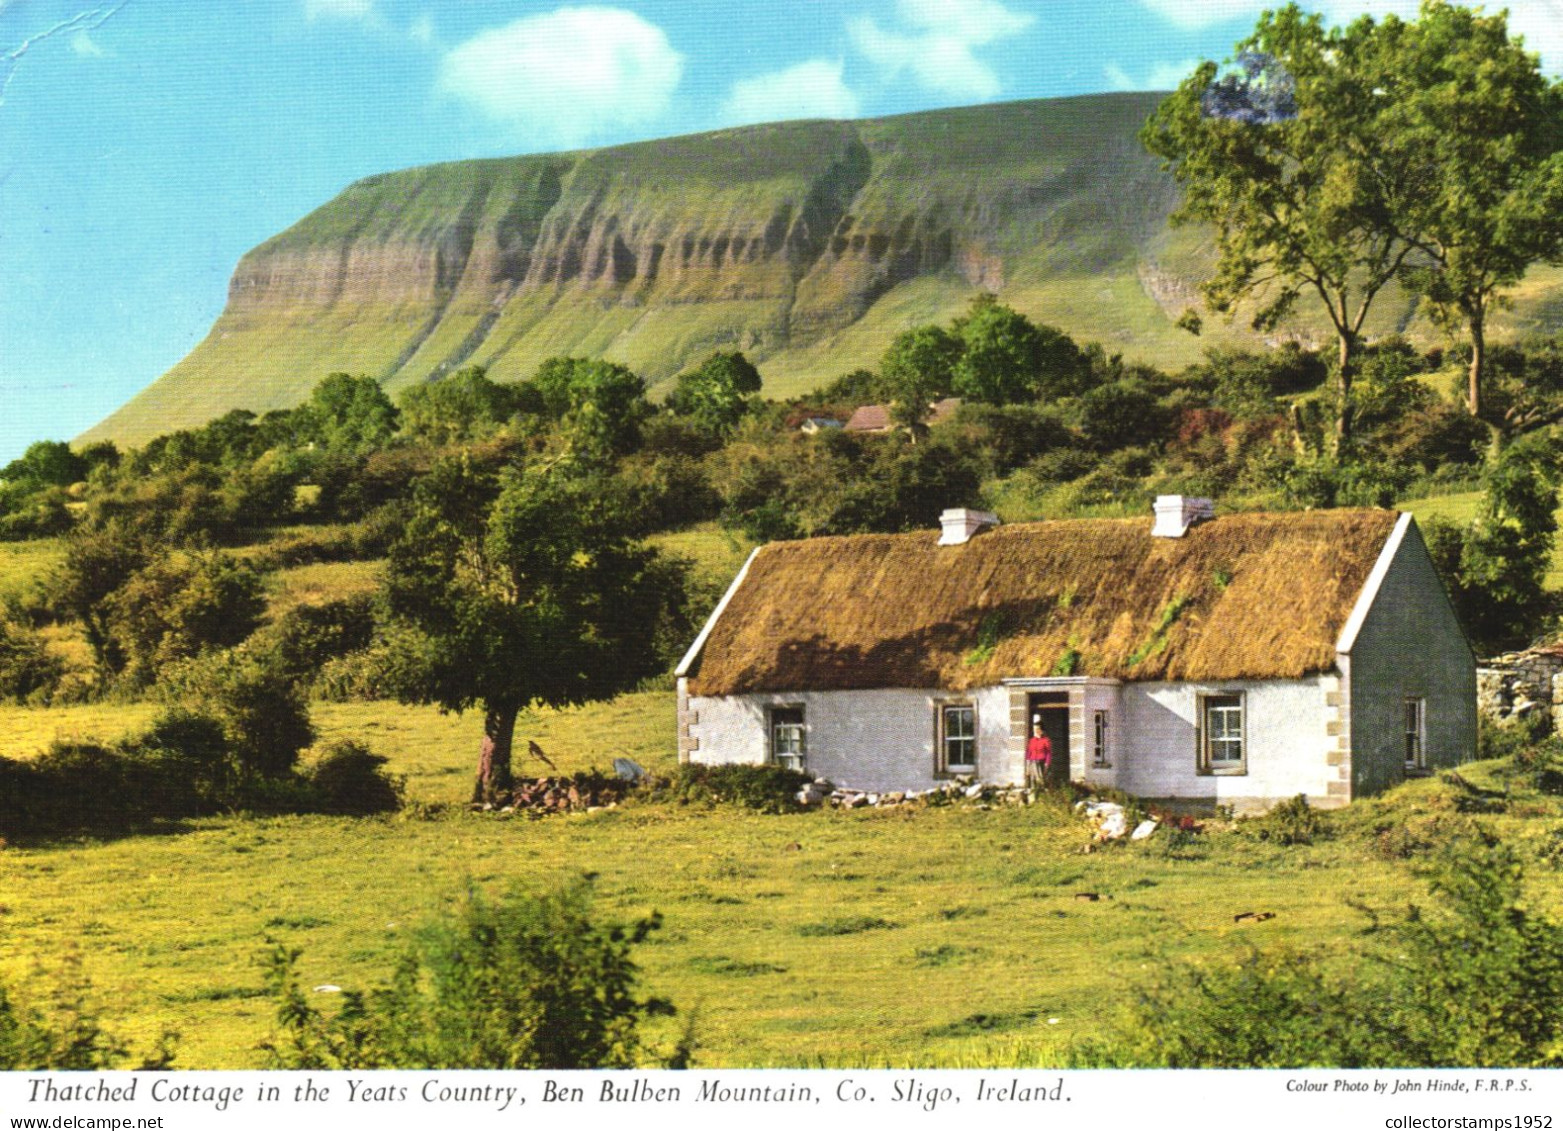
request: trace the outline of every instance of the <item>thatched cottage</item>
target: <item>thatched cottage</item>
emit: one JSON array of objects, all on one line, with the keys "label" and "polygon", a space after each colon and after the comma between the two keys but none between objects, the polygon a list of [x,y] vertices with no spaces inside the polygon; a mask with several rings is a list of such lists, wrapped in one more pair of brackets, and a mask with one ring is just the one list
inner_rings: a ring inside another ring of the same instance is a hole
[{"label": "thatched cottage", "polygon": [[1252,810],[1301,793],[1317,805],[1339,805],[1431,769],[1470,758],[1476,738],[1475,662],[1411,516],[1379,509],[1214,515],[1208,501],[1172,496],[1158,499],[1156,520],[1067,520],[1002,526],[980,511],[946,511],[943,532],[820,538],[766,545],[751,555],[678,668],[679,752],[685,762],[785,763],[854,789],[919,790],[951,778],[1019,784],[1029,728],[1039,722],[1053,742],[1055,775],[1136,795]]}]

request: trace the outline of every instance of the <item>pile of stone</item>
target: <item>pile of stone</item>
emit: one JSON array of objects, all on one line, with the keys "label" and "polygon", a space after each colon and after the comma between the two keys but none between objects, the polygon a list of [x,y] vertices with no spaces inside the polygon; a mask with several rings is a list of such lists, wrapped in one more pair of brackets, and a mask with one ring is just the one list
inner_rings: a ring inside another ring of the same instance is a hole
[{"label": "pile of stone", "polygon": [[632,782],[595,774],[584,773],[568,777],[543,777],[517,780],[509,797],[497,805],[487,805],[477,807],[502,813],[524,812],[537,815],[596,810],[615,807],[635,786]]},{"label": "pile of stone", "polygon": [[1157,820],[1148,818],[1138,823],[1131,832],[1129,825],[1129,814],[1120,803],[1105,800],[1093,799],[1076,803],[1075,809],[1092,828],[1092,840],[1097,843],[1121,839],[1126,836],[1133,840],[1145,840],[1155,833],[1159,824]]},{"label": "pile of stone", "polygon": [[1563,720],[1563,645],[1550,645],[1493,657],[1482,662],[1477,669],[1478,708],[1489,718],[1500,723],[1537,716],[1556,729]]}]

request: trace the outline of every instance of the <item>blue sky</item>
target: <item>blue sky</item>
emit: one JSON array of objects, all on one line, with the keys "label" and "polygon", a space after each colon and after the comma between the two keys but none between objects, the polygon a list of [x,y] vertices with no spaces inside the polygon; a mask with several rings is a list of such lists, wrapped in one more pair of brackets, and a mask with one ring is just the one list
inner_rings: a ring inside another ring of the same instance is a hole
[{"label": "blue sky", "polygon": [[[201,339],[223,306],[228,278],[242,252],[287,226],[361,176],[431,162],[608,144],[781,118],[874,116],[979,102],[1170,86],[1200,58],[1224,58],[1266,4],[1240,0],[621,0],[567,4],[526,0],[0,0],[0,464],[39,438],[67,439],[101,418],[171,366]],[[1511,21],[1555,75],[1563,66],[1563,0],[1513,0]],[[1415,0],[1322,0],[1313,5],[1339,21],[1365,10],[1413,12]]]}]

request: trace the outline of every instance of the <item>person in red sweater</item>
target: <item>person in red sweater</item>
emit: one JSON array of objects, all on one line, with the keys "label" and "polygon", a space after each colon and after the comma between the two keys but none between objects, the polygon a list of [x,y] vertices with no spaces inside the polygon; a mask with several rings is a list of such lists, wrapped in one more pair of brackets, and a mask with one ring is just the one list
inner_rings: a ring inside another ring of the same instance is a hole
[{"label": "person in red sweater", "polygon": [[1033,732],[1027,743],[1026,752],[1026,779],[1028,785],[1037,786],[1044,785],[1050,768],[1052,756],[1051,740],[1044,734],[1041,723],[1034,723]]}]

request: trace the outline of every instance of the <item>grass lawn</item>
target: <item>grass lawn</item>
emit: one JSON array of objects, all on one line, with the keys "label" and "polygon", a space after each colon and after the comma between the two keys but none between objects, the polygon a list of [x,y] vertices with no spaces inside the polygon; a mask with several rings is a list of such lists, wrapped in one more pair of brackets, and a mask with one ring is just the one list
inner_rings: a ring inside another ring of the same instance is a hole
[{"label": "grass lawn", "polygon": [[[597,814],[528,819],[465,812],[481,720],[386,704],[317,705],[320,734],[365,739],[407,777],[409,797],[427,804],[389,818],[211,818],[171,834],[0,850],[0,972],[21,977],[75,949],[111,1027],[143,1046],[167,1025],[182,1031],[178,1063],[187,1067],[256,1067],[273,1018],[257,960],[270,939],[301,947],[305,984],[367,988],[386,978],[417,925],[448,910],[470,883],[496,891],[515,881],[539,887],[584,874],[594,876],[600,915],[621,921],[659,910],[665,923],[638,951],[645,987],[695,1015],[703,1065],[995,1065],[1056,1062],[1069,1042],[1099,1032],[1137,980],[1152,978],[1173,958],[1222,955],[1245,944],[1348,945],[1365,920],[1345,900],[1402,908],[1421,889],[1408,867],[1353,836],[1290,849],[1232,832],[1212,833],[1179,850],[1163,837],[1083,855],[1086,831],[1061,807],[814,812],[783,816],[634,802]],[[521,721],[518,738],[535,738],[566,773],[625,755],[659,770],[672,765],[674,711],[670,692],[644,692],[578,711],[542,712]],[[7,743],[59,731],[141,725],[134,712],[6,709],[0,715]],[[1440,787],[1422,781],[1407,788],[1413,809]],[[1233,917],[1245,911],[1274,911],[1266,923],[1238,926]],[[671,1045],[681,1020],[654,1029],[653,1039]]]}]

